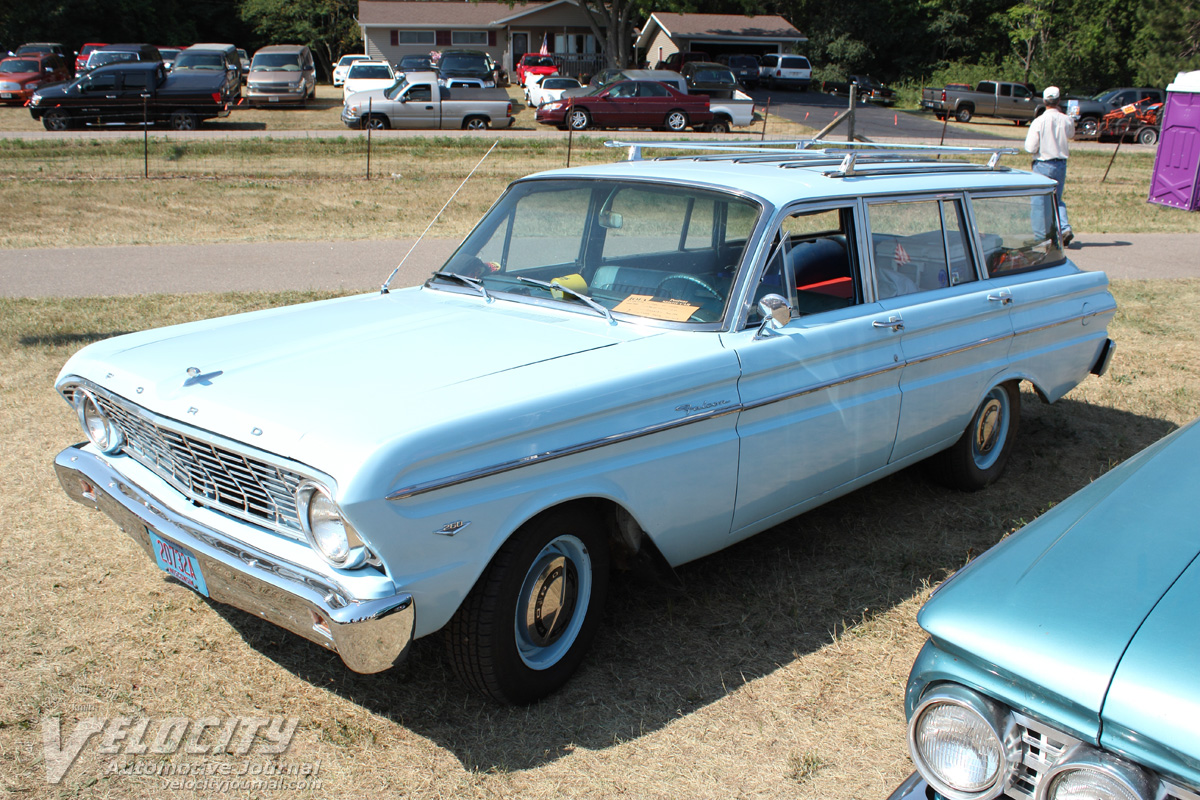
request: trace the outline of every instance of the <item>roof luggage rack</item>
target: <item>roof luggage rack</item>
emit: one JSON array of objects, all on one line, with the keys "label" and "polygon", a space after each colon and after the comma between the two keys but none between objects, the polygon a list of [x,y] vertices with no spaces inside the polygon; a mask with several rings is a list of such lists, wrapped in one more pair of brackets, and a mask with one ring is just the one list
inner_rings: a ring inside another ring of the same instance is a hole
[{"label": "roof luggage rack", "polygon": [[[642,150],[646,148],[682,151],[686,154],[660,156],[654,160],[728,161],[739,163],[774,163],[783,168],[805,168],[837,166],[825,172],[828,177],[850,177],[867,175],[908,174],[922,170],[906,165],[927,164],[932,172],[1008,170],[999,165],[1000,156],[1018,154],[1018,149],[1011,147],[978,147],[847,142],[815,139],[751,142],[703,142],[699,141],[637,142],[607,141],[606,147],[625,147],[629,149],[627,160],[643,160]],[[955,156],[989,156],[987,164],[939,161],[942,155]]]}]

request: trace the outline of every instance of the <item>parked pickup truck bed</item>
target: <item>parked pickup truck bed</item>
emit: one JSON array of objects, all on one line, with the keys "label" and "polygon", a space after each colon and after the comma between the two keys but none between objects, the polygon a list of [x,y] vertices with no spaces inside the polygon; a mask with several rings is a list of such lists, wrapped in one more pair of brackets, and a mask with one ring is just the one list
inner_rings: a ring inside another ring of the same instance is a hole
[{"label": "parked pickup truck bed", "polygon": [[165,123],[174,130],[194,130],[202,120],[227,116],[234,98],[230,96],[225,72],[190,72],[186,74],[169,74],[161,62],[124,62],[98,68],[73,81],[40,89],[32,97],[29,104],[30,113],[35,120],[40,119],[47,130],[59,131],[89,123]]},{"label": "parked pickup truck bed", "polygon": [[511,127],[514,121],[511,102],[504,89],[449,89],[438,85],[438,74],[431,72],[412,72],[404,75],[390,88],[355,93],[346,98],[341,117],[343,123],[352,128],[397,129],[478,129]]},{"label": "parked pickup truck bed", "polygon": [[949,84],[944,88],[927,87],[923,89],[920,105],[925,109],[932,110],[939,119],[949,116],[961,122],[969,122],[973,116],[991,116],[1015,120],[1019,123],[1031,121],[1044,110],[1044,104],[1026,84],[994,81],[982,81],[973,90],[956,88]]}]

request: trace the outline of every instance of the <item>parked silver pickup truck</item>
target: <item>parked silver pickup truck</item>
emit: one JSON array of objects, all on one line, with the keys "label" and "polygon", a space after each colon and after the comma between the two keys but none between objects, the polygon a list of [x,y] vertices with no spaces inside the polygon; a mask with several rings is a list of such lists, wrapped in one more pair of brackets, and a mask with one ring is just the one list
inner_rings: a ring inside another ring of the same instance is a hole
[{"label": "parked silver pickup truck", "polygon": [[1015,120],[1019,123],[1030,121],[1044,111],[1044,105],[1039,96],[1026,84],[995,81],[982,81],[973,90],[952,84],[942,88],[924,87],[920,107],[934,112],[939,120],[948,116],[964,123],[969,122],[973,116],[990,116]]},{"label": "parked silver pickup truck", "polygon": [[341,120],[350,128],[395,129],[467,129],[508,128],[513,124],[512,103],[504,89],[449,89],[438,85],[436,72],[412,72],[403,75],[392,87],[353,93],[345,99]]}]

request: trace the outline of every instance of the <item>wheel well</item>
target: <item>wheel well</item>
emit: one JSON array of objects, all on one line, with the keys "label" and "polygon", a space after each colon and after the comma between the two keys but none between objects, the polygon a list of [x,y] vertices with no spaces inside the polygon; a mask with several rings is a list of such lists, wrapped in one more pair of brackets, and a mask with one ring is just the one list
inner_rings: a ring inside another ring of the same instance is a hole
[{"label": "wheel well", "polygon": [[961,102],[955,109],[956,112],[961,109],[965,109],[974,113],[975,107],[972,102]]},{"label": "wheel well", "polygon": [[653,540],[641,527],[632,513],[618,503],[608,498],[590,497],[571,500],[547,508],[525,521],[524,526],[548,513],[566,509],[571,512],[600,519],[607,534],[611,550],[611,561],[614,566],[623,571],[650,569],[661,577],[676,585],[680,584],[680,580]]}]

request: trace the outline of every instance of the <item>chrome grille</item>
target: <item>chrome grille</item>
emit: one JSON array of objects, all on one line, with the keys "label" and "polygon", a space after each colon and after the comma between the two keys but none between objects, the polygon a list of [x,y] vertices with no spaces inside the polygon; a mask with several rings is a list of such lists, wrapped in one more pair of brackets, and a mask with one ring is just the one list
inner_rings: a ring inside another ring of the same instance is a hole
[{"label": "chrome grille", "polygon": [[[122,450],[199,504],[275,530],[296,540],[303,540],[295,499],[295,489],[307,476],[209,442],[170,427],[170,421],[156,416],[124,400],[93,389],[92,393],[101,409],[122,431],[125,441]],[[66,386],[63,392],[69,402],[75,386]]]}]

